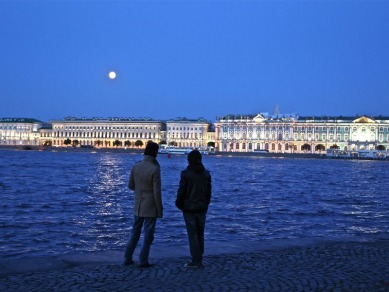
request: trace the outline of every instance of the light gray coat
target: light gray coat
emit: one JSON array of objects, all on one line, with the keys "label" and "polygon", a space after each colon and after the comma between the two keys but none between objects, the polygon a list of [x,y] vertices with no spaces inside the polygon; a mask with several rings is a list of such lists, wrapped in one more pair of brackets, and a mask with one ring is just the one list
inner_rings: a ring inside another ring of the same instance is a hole
[{"label": "light gray coat", "polygon": [[143,160],[135,164],[132,168],[128,185],[128,188],[135,191],[134,206],[133,213],[139,217],[152,217],[163,218],[163,211],[161,191],[161,181],[160,166],[158,162],[153,156],[145,155]]}]

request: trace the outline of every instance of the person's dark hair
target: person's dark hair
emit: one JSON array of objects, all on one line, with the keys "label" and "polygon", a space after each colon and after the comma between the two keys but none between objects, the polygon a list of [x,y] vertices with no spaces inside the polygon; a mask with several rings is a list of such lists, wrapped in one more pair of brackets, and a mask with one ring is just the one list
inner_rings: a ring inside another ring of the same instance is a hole
[{"label": "person's dark hair", "polygon": [[149,155],[155,157],[153,158],[157,157],[159,146],[157,143],[153,142],[148,142],[145,149],[144,154],[145,155]]},{"label": "person's dark hair", "polygon": [[202,159],[202,157],[201,153],[197,150],[192,150],[188,155],[188,160],[189,164],[200,163],[201,163]]}]

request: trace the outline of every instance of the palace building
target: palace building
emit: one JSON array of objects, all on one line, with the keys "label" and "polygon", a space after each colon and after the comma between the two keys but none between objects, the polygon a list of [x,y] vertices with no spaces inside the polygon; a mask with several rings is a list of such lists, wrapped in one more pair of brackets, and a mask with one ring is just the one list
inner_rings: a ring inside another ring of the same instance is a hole
[{"label": "palace building", "polygon": [[302,117],[292,114],[288,115],[282,114],[271,115],[264,113],[254,115],[228,115],[220,118],[214,124],[214,131],[211,123],[201,118],[197,119],[178,118],[166,121],[158,121],[147,118],[75,118],[71,117],[60,120],[55,120],[45,123],[35,119],[21,118],[0,118],[0,145],[17,146],[45,146],[64,147],[68,146],[91,147],[105,147],[109,148],[118,147],[145,147],[146,143],[151,140],[157,143],[181,147],[204,148],[214,144],[216,152],[252,152],[289,153],[306,153],[321,154],[330,149],[338,149],[342,151],[381,150],[389,151],[389,117],[378,116],[374,117],[361,116],[353,117],[327,117],[322,116]]},{"label": "palace building", "polygon": [[174,120],[168,120],[166,123],[166,141],[168,145],[182,147],[205,148],[210,141],[207,139],[209,138],[208,134],[210,127],[210,123],[203,119],[193,120],[188,119],[184,118],[178,118]]},{"label": "palace building", "polygon": [[32,146],[39,145],[40,138],[40,134],[39,130],[43,127],[44,123],[38,120],[30,118],[0,118],[0,145],[11,146],[17,146],[24,145],[22,146],[30,145]]},{"label": "palace building", "polygon": [[153,120],[148,118],[141,119],[123,118],[90,118],[92,119],[82,118],[82,119],[70,117],[62,120],[51,121],[52,128],[50,137],[41,136],[41,145],[64,146],[71,144],[72,145],[106,147],[127,147],[131,146],[144,147],[149,140],[159,143],[161,140],[161,132],[162,122]]},{"label": "palace building", "polygon": [[300,117],[296,115],[277,115],[271,116],[267,114],[240,116],[228,115],[219,119],[215,124],[215,141],[217,151],[238,152],[252,152],[261,150],[274,153],[320,153],[332,148],[348,151],[367,150],[389,150],[389,117],[368,117],[364,116],[360,117]]}]

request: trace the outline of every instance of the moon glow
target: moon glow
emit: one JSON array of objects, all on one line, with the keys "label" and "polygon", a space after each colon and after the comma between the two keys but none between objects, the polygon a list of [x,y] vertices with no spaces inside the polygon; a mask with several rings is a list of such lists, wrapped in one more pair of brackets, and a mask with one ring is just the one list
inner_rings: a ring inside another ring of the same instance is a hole
[{"label": "moon glow", "polygon": [[117,72],[111,71],[111,73],[110,71],[108,75],[110,79],[115,79],[117,74],[115,73]]}]

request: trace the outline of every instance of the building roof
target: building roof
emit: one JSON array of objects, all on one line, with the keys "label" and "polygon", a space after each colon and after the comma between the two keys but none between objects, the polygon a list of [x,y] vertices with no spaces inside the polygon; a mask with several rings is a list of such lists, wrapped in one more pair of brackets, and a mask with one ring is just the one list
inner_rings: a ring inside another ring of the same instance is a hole
[{"label": "building roof", "polygon": [[178,117],[174,119],[170,119],[166,121],[169,122],[187,122],[194,123],[199,122],[204,123],[208,123],[210,122],[205,119],[201,117],[200,117],[197,119],[189,119],[185,117]]},{"label": "building roof", "polygon": [[308,121],[317,122],[330,122],[343,123],[341,122],[350,123],[373,123],[376,121],[380,121],[384,120],[389,121],[389,117],[377,116],[358,115],[359,116],[311,116],[299,117],[298,121],[304,121],[304,122]]},{"label": "building roof", "polygon": [[95,117],[89,118],[83,117],[85,118],[71,117],[67,117],[61,120],[54,120],[50,121],[50,123],[57,122],[104,122],[159,122],[161,121],[150,119],[152,118],[144,117],[135,118],[125,117],[105,117],[107,118],[99,117]]},{"label": "building roof", "polygon": [[32,118],[0,118],[0,122],[5,123],[43,123],[42,121]]}]

